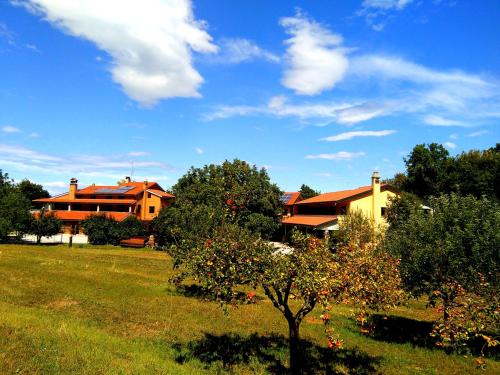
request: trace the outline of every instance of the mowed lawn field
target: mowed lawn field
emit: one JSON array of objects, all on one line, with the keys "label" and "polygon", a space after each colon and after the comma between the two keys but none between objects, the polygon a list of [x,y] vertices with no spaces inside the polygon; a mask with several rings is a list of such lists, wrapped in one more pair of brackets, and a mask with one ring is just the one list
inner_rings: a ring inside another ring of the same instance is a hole
[{"label": "mowed lawn field", "polygon": [[[111,247],[88,247],[0,245],[0,373],[43,374],[69,373],[88,374],[126,374],[283,373],[288,361],[286,341],[287,327],[285,321],[264,297],[256,304],[241,304],[226,315],[217,303],[207,302],[198,296],[194,287],[179,291],[167,281],[173,275],[171,259],[165,253],[149,250],[130,250]],[[425,345],[426,336],[418,340],[411,339],[415,333],[422,335],[421,327],[427,327],[425,320],[432,319],[434,312],[426,309],[422,302],[390,312],[389,321],[397,324],[390,329],[402,328],[399,335],[381,335],[379,340],[361,335],[350,318],[351,310],[341,305],[333,310],[333,324],[345,340],[345,349],[335,353],[327,350],[318,311],[312,312],[300,328],[310,362],[311,372],[349,374],[441,374],[500,373],[500,363],[488,358],[486,370],[477,369],[472,356],[449,355]],[[414,332],[405,337],[406,330]]]}]

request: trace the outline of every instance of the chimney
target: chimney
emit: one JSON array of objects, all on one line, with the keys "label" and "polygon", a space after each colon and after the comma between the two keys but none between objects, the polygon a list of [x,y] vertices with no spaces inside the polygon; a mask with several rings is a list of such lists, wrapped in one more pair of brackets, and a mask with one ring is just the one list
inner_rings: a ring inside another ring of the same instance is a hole
[{"label": "chimney", "polygon": [[126,175],[125,180],[126,183],[130,183],[131,181],[131,179],[128,175],[127,177]]},{"label": "chimney", "polygon": [[146,190],[148,186],[148,182],[146,179],[143,184],[144,191],[145,190]]},{"label": "chimney", "polygon": [[375,224],[379,224],[381,218],[381,214],[380,181],[380,172],[374,171],[372,175],[371,188],[372,186],[372,218]]},{"label": "chimney", "polygon": [[76,178],[72,178],[70,179],[69,192],[69,199],[75,199],[78,188],[78,181]]}]

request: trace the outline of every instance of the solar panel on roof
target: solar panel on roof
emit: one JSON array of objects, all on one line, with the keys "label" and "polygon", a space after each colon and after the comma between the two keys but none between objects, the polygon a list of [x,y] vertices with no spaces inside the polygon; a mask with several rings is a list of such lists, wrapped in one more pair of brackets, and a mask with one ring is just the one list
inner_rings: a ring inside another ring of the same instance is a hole
[{"label": "solar panel on roof", "polygon": [[114,188],[103,188],[95,191],[95,194],[123,194],[134,188],[133,186],[120,186],[122,187]]},{"label": "solar panel on roof", "polygon": [[285,194],[283,195],[282,195],[280,199],[282,203],[286,204],[287,203],[288,203],[292,196],[292,194]]}]

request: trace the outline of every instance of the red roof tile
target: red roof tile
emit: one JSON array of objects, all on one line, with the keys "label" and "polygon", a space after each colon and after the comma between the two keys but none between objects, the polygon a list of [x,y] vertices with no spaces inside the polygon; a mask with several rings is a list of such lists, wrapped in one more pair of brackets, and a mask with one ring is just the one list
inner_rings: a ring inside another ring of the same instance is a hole
[{"label": "red roof tile", "polygon": [[337,215],[295,215],[293,216],[285,217],[281,220],[283,224],[290,224],[308,226],[316,227],[327,223],[332,222],[337,220]]},{"label": "red roof tile", "polygon": [[134,199],[108,199],[104,198],[94,199],[88,199],[82,198],[70,199],[66,197],[50,198],[35,199],[34,202],[51,203],[76,203],[99,204],[104,204],[102,203],[111,204],[125,204],[127,205],[134,204],[138,201]]},{"label": "red roof tile", "polygon": [[[321,194],[317,196],[297,202],[296,204],[308,204],[315,203],[336,202],[345,200],[349,200],[359,195],[370,193],[372,188],[371,185],[350,190],[346,190]],[[381,190],[393,189],[390,185],[386,184],[381,184]]]},{"label": "red roof tile", "polygon": [[[72,211],[54,210],[52,211],[46,211],[55,214],[55,216],[61,220],[66,221],[79,221],[84,220],[90,216],[99,214],[102,215],[104,214],[109,217],[113,217],[115,220],[120,221],[124,220],[128,216],[132,214],[128,212],[106,212],[100,211],[102,212],[88,211]],[[35,213],[35,217],[39,216],[39,212]]]}]

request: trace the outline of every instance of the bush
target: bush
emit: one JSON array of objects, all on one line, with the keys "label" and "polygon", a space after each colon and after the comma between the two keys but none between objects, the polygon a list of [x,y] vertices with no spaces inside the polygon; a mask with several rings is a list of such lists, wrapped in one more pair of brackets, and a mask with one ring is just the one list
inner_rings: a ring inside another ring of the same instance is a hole
[{"label": "bush", "polygon": [[111,244],[115,245],[119,243],[120,239],[120,234],[117,221],[112,217],[105,214],[98,214],[90,216],[82,222],[82,227],[84,232],[88,237],[89,243],[96,245],[100,245]]}]

